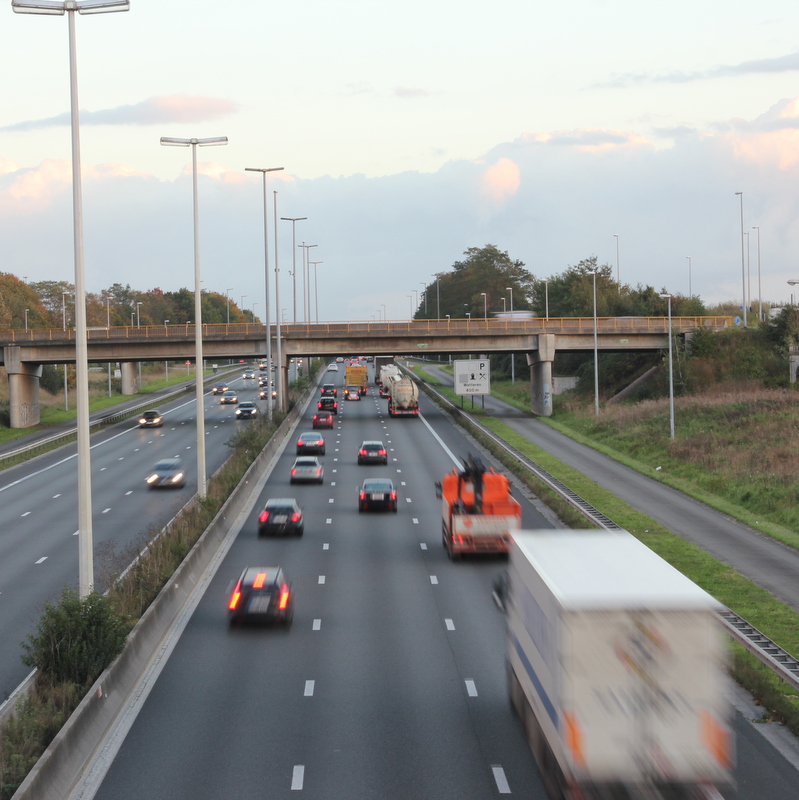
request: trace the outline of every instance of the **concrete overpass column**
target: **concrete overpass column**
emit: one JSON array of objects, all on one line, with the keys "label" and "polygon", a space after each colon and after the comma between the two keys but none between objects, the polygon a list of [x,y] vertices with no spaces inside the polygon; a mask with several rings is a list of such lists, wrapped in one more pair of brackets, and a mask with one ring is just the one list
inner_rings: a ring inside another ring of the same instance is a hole
[{"label": "concrete overpass column", "polygon": [[10,428],[25,428],[37,425],[40,421],[39,380],[42,373],[42,365],[21,361],[19,347],[10,346],[5,348],[4,361],[9,383]]},{"label": "concrete overpass column", "polygon": [[138,383],[138,373],[137,362],[120,362],[121,378],[121,395],[133,395],[137,393],[139,388]]},{"label": "concrete overpass column", "polygon": [[556,349],[554,334],[538,334],[538,350],[527,353],[527,362],[530,367],[531,389],[531,409],[534,414],[547,417],[552,416],[552,366]]},{"label": "concrete overpass column", "polygon": [[290,362],[290,358],[283,356],[283,363],[279,365],[279,371],[278,369],[280,383],[279,390],[280,408],[279,410],[283,412],[288,412],[289,408],[288,399],[288,379]]}]

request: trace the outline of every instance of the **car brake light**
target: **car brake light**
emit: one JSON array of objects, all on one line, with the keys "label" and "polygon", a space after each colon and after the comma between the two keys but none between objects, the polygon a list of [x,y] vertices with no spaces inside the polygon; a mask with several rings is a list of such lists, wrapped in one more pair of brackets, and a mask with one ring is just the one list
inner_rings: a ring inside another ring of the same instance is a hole
[{"label": "car brake light", "polygon": [[293,522],[299,522],[301,518],[301,514],[296,512],[295,511],[292,515],[291,520]]},{"label": "car brake light", "polygon": [[286,609],[288,603],[289,597],[289,591],[288,587],[284,585],[281,590],[280,598],[279,603],[279,608],[282,610]]},{"label": "car brake light", "polygon": [[229,605],[229,610],[235,610],[237,606],[241,596],[241,581],[238,581],[235,588],[230,600]]},{"label": "car brake light", "polygon": [[378,454],[382,456],[387,454],[386,451],[387,450],[381,449]]},{"label": "car brake light", "polygon": [[291,475],[295,475],[297,474],[297,470],[296,469],[292,469],[291,471]]},{"label": "car brake light", "polygon": [[395,491],[391,491],[393,492],[390,492],[390,499],[392,500],[396,500],[397,496],[396,492]]},{"label": "car brake light", "polygon": [[367,451],[365,449],[361,449],[359,452],[359,455],[367,455]]},{"label": "car brake light", "polygon": [[359,499],[362,500],[366,499],[366,494],[363,490],[362,492],[361,490]]},{"label": "car brake light", "polygon": [[269,516],[269,512],[265,510],[260,514],[259,520],[262,524],[263,523],[267,521]]},{"label": "car brake light", "polygon": [[253,589],[259,589],[263,588],[267,577],[267,573],[261,572],[257,573],[253,583]]}]

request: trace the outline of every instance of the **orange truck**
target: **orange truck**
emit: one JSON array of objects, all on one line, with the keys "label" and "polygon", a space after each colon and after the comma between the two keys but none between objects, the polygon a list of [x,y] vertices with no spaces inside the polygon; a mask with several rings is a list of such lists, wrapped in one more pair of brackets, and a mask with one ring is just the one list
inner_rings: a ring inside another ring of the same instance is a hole
[{"label": "orange truck", "polygon": [[513,533],[521,528],[521,505],[512,495],[509,479],[492,468],[487,469],[479,459],[469,455],[461,470],[455,469],[436,485],[436,496],[442,500],[442,538],[450,559],[455,560],[464,554],[489,553],[507,554],[510,550]]}]

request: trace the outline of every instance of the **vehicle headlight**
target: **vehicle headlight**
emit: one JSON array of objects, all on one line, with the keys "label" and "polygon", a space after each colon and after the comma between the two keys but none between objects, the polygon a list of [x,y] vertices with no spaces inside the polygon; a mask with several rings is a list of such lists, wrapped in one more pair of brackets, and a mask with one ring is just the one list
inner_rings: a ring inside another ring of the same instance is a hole
[{"label": "vehicle headlight", "polygon": [[175,483],[180,481],[183,477],[183,473],[181,472],[175,475],[171,480],[171,482]]},{"label": "vehicle headlight", "polygon": [[158,476],[157,474],[153,474],[146,479],[147,484],[151,484],[158,480]]},{"label": "vehicle headlight", "polygon": [[235,410],[235,414],[238,415],[241,413],[241,409],[236,408],[238,409]]},{"label": "vehicle headlight", "polygon": [[140,424],[143,424],[147,421],[143,418],[142,418],[138,420]]}]

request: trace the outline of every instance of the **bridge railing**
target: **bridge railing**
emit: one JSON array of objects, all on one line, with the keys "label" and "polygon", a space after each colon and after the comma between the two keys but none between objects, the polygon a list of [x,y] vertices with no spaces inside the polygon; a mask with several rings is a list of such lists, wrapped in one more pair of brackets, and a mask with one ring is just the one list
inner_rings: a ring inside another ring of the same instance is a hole
[{"label": "bridge railing", "polygon": [[[429,320],[368,321],[285,323],[281,324],[281,334],[288,337],[297,336],[323,337],[331,334],[408,335],[485,334],[486,331],[498,334],[520,334],[594,332],[594,317],[527,318],[526,319],[484,318],[468,318]],[[93,327],[87,330],[88,340],[96,340],[194,338],[196,328],[192,323],[149,326]],[[602,317],[595,320],[599,332],[662,332],[668,325],[668,317]],[[62,329],[29,328],[28,330],[13,329],[0,331],[0,344],[74,340],[76,331],[72,328]],[[255,338],[266,335],[265,326],[260,323],[234,323],[230,324],[203,324],[203,338]],[[675,331],[698,328],[720,329],[734,327],[733,317],[725,316],[687,316],[671,318]]]}]

